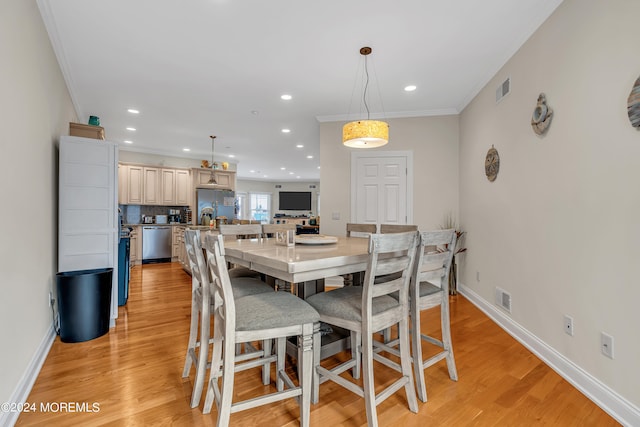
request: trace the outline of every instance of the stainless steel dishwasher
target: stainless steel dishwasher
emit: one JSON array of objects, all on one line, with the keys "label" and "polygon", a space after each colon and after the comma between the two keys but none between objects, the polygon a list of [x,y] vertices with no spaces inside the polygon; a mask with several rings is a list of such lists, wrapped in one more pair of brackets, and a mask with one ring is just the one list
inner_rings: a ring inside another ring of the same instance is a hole
[{"label": "stainless steel dishwasher", "polygon": [[172,228],[169,226],[143,226],[142,239],[142,263],[169,262],[171,261],[172,243]]}]

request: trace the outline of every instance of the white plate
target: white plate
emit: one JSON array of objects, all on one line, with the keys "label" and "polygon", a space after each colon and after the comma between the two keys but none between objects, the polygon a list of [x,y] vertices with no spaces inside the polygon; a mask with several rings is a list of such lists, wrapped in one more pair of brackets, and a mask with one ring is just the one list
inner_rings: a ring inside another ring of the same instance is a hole
[{"label": "white plate", "polygon": [[295,237],[295,244],[302,244],[317,245],[337,243],[338,242],[338,238],[334,236],[316,235],[299,235]]}]

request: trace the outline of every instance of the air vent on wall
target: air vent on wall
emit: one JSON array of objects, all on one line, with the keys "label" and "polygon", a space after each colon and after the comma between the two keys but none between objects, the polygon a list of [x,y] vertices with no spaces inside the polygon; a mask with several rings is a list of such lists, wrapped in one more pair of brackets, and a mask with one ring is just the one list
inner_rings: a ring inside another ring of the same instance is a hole
[{"label": "air vent on wall", "polygon": [[496,103],[500,102],[504,97],[510,93],[510,77],[500,84],[496,90]]},{"label": "air vent on wall", "polygon": [[275,185],[275,188],[282,188],[282,185]]},{"label": "air vent on wall", "polygon": [[504,290],[500,288],[496,287],[495,292],[495,296],[496,304],[511,314],[511,295]]}]

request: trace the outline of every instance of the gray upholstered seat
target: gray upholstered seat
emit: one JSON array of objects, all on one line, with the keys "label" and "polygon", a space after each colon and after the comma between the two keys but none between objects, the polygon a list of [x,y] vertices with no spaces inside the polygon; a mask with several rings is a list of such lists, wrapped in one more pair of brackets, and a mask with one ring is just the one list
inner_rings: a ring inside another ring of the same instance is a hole
[{"label": "gray upholstered seat", "polygon": [[273,293],[253,295],[235,299],[236,311],[236,330],[241,331],[246,331],[264,329],[280,328],[300,324],[307,322],[319,322],[319,313],[302,299],[292,294],[271,292]]},{"label": "gray upholstered seat", "polygon": [[[328,292],[324,292],[316,294],[306,299],[312,306],[321,311],[328,317],[335,317],[358,322],[361,322],[361,313],[362,295],[363,287],[359,286],[348,286]],[[387,295],[372,298],[372,306],[373,316],[398,306],[397,300],[396,300]]]},{"label": "gray upholstered seat", "polygon": [[240,276],[242,277],[236,277],[231,279],[231,286],[234,298],[235,299],[257,294],[271,293],[275,292],[272,288],[264,282],[254,277]]}]

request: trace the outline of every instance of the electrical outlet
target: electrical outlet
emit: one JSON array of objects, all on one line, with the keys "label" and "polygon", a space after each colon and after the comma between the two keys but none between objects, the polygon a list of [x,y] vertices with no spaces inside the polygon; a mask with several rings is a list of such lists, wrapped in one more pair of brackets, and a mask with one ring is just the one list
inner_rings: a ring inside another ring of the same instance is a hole
[{"label": "electrical outlet", "polygon": [[564,329],[565,333],[571,336],[575,335],[574,334],[573,323],[573,318],[567,315],[564,315]]},{"label": "electrical outlet", "polygon": [[606,356],[612,359],[614,359],[614,338],[610,335],[606,334],[605,332],[601,332],[601,352]]},{"label": "electrical outlet", "polygon": [[478,270],[476,273],[476,281],[479,282],[480,282],[480,273]]}]

